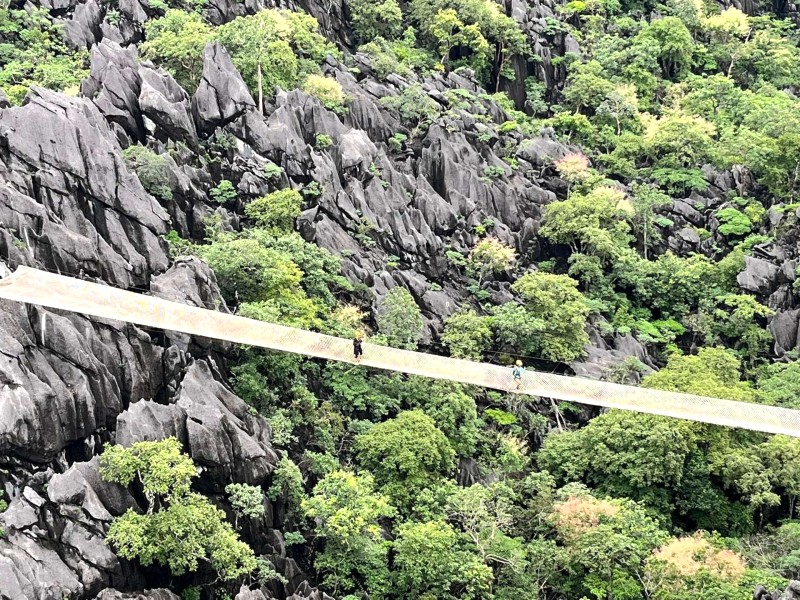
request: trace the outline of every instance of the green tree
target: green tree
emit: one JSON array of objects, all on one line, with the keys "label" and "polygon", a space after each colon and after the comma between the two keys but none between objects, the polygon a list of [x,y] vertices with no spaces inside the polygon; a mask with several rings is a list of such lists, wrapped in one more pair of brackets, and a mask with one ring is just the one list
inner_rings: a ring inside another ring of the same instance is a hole
[{"label": "green tree", "polygon": [[438,52],[443,64],[447,63],[451,48],[459,48],[457,66],[465,64],[473,68],[480,77],[487,81],[493,75],[499,87],[500,77],[514,78],[508,66],[510,57],[527,52],[526,39],[515,19],[506,15],[498,4],[492,0],[411,0],[410,5],[410,16],[413,23],[417,24],[424,44]]},{"label": "green tree", "polygon": [[666,367],[644,379],[642,383],[644,387],[689,393],[712,397],[749,402],[754,400],[754,393],[750,385],[740,380],[741,363],[732,353],[721,348],[702,348],[695,356],[674,355],[670,357]]},{"label": "green tree", "polygon": [[391,289],[379,306],[376,318],[379,332],[386,337],[389,344],[396,347],[412,350],[416,348],[418,343],[422,336],[424,325],[419,307],[407,289],[399,286]]},{"label": "green tree", "polygon": [[487,277],[492,274],[500,273],[510,268],[516,262],[516,251],[496,238],[488,237],[477,242],[470,253],[467,262],[467,271],[477,278],[479,287]]},{"label": "green tree", "polygon": [[509,303],[494,309],[493,323],[498,339],[509,344],[523,354],[530,354],[554,361],[570,361],[581,355],[583,348],[588,342],[588,335],[585,330],[585,323],[590,309],[584,297],[577,289],[577,281],[567,276],[536,272],[527,274],[518,280],[512,287],[522,301],[521,305]]},{"label": "green tree", "polygon": [[642,597],[643,591],[641,582],[647,559],[667,538],[666,534],[642,507],[629,500],[598,501],[590,497],[572,497],[556,506],[554,520],[557,532],[565,545],[570,569],[582,584],[582,588],[598,600],[634,600]]},{"label": "green tree", "polygon": [[204,22],[198,13],[169,8],[163,17],[146,21],[145,26],[146,41],[140,47],[142,57],[153,61],[165,67],[185,89],[190,91],[196,89],[202,72],[202,56],[205,45],[213,39],[213,29]]},{"label": "green tree", "polygon": [[296,512],[301,509],[302,504],[306,497],[303,478],[302,474],[298,466],[289,457],[285,456],[280,459],[272,477],[272,481],[267,494],[270,499],[274,501],[284,501],[288,509],[287,512],[289,516],[293,516]]},{"label": "green tree", "polygon": [[325,550],[316,557],[315,565],[319,572],[324,573],[324,583],[336,593],[349,592],[361,588],[362,584],[374,597],[383,597],[388,590],[387,543],[382,540],[380,520],[394,516],[395,511],[385,496],[375,491],[373,479],[368,473],[357,475],[344,471],[336,471],[325,476],[314,488],[313,495],[302,503],[303,514],[317,522],[317,534],[325,540]]},{"label": "green tree", "polygon": [[787,497],[789,501],[788,517],[794,519],[797,499],[800,494],[800,439],[785,436],[775,435],[759,446],[758,453],[771,484],[774,489],[781,489]]},{"label": "green tree", "polygon": [[575,62],[570,65],[563,96],[567,106],[573,108],[577,112],[583,109],[594,110],[598,108],[609,95],[615,90],[615,86],[610,80],[606,79],[604,69],[600,62],[592,60],[585,63]]},{"label": "green tree", "polygon": [[442,335],[442,341],[448,348],[452,356],[456,358],[464,358],[472,360],[480,360],[483,354],[488,348],[492,339],[492,332],[490,319],[476,314],[473,310],[461,310],[448,318],[445,322],[445,326]]},{"label": "green tree", "polygon": [[757,396],[761,402],[795,409],[800,408],[800,360],[789,363],[779,363],[765,366],[759,376],[757,383]]},{"label": "green tree", "polygon": [[631,213],[631,207],[623,192],[617,188],[601,186],[586,194],[573,193],[567,200],[550,203],[546,208],[544,221],[539,234],[554,244],[568,244],[573,252],[594,255],[605,261],[614,260],[622,250],[628,247],[629,227],[624,218]]},{"label": "green tree", "polygon": [[638,120],[639,115],[637,94],[634,86],[629,84],[617,85],[613,91],[609,92],[603,101],[597,106],[596,113],[598,117],[608,119],[613,122],[617,136],[622,133],[623,126],[631,124]]},{"label": "green tree", "polygon": [[181,453],[180,443],[173,437],[159,442],[137,442],[130,448],[109,445],[101,456],[100,471],[102,479],[125,486],[136,485],[149,503],[145,514],[140,514],[131,509],[113,521],[107,535],[107,542],[113,546],[119,556],[129,559],[137,559],[144,567],[156,563],[169,567],[174,576],[196,571],[201,563],[209,564],[223,581],[234,580],[256,569],[256,561],[251,548],[241,541],[229,523],[225,522],[223,512],[212,505],[204,496],[190,491],[191,481],[197,474],[196,468],[189,457]]},{"label": "green tree", "polygon": [[439,106],[435,100],[428,95],[421,85],[413,84],[404,88],[398,96],[384,96],[380,101],[382,105],[397,111],[402,121],[411,125],[411,137],[415,136],[425,128],[433,120],[439,115]]},{"label": "green tree", "polygon": [[634,41],[634,45],[641,45],[649,48],[649,51],[654,53],[661,68],[662,73],[665,78],[680,78],[691,66],[694,41],[687,27],[678,17],[668,16],[652,20],[638,35]]},{"label": "green tree", "polygon": [[474,24],[465,26],[454,9],[447,9],[438,11],[429,26],[429,32],[436,42],[441,64],[447,65],[452,50],[461,46],[469,49],[472,57],[471,64],[478,70],[484,67],[490,48],[479,27]]},{"label": "green tree", "polygon": [[278,234],[293,231],[295,219],[300,215],[303,198],[299,192],[291,189],[286,189],[273,192],[265,196],[252,201],[245,208],[245,215],[254,221],[255,226],[265,228]]},{"label": "green tree", "polygon": [[303,77],[319,70],[319,65],[328,54],[337,54],[336,50],[319,33],[317,20],[305,13],[281,9],[264,9],[252,15],[241,16],[219,27],[215,33],[216,38],[225,46],[250,89],[257,92],[259,108],[263,114],[263,98],[265,94],[271,95],[276,85],[286,89],[294,88]]},{"label": "green tree", "polygon": [[240,517],[257,518],[263,515],[265,511],[263,493],[259,487],[246,484],[230,484],[225,487],[225,491],[229,496],[230,503],[234,510],[236,516],[235,527],[238,527],[238,521]]},{"label": "green tree", "polygon": [[285,34],[285,22],[277,11],[262,10],[254,15],[241,16],[220,27],[216,34],[219,40],[231,54],[235,65],[251,89],[257,89],[259,110],[263,115],[264,107],[263,99],[265,88],[271,93],[275,86],[292,87],[297,84],[299,68],[298,60],[287,40],[282,38]]},{"label": "green tree", "polygon": [[684,480],[690,458],[697,449],[699,431],[694,423],[657,416],[623,411],[613,411],[595,418],[582,430],[549,435],[537,456],[538,465],[562,482],[580,481],[590,486],[602,495],[631,498],[654,508],[663,514],[668,514]]},{"label": "green tree", "polygon": [[419,406],[436,424],[437,428],[444,433],[457,456],[468,457],[474,455],[480,435],[479,431],[480,427],[475,399],[466,392],[463,386],[444,381],[431,381],[426,383],[421,394],[417,395],[414,401],[408,402],[413,406]]},{"label": "green tree", "polygon": [[418,494],[425,489],[434,485],[451,472],[454,466],[454,451],[444,434],[436,426],[433,419],[420,410],[400,412],[397,417],[376,425],[356,439],[357,458],[360,464],[373,473],[381,491],[389,497],[399,509],[407,511],[412,507]]},{"label": "green tree", "polygon": [[514,493],[507,484],[498,482],[488,485],[475,484],[466,488],[460,488],[448,499],[447,512],[448,520],[456,524],[474,545],[475,550],[483,562],[489,566],[516,571],[524,570],[525,553],[519,541],[509,536],[513,523],[513,507]]},{"label": "green tree", "polygon": [[718,304],[714,314],[713,332],[730,347],[737,351],[748,360],[748,364],[753,365],[760,355],[767,352],[769,344],[773,338],[769,330],[759,322],[774,314],[772,310],[761,304],[753,296],[738,294],[728,294],[718,298]]},{"label": "green tree", "polygon": [[652,185],[638,185],[633,188],[633,204],[634,212],[632,220],[634,231],[642,240],[642,247],[644,258],[648,259],[648,250],[658,239],[659,232],[655,225],[655,209],[670,204],[671,200],[667,195],[660,192]]},{"label": "green tree", "polygon": [[24,10],[12,8],[9,2],[0,9],[0,86],[7,94],[10,100],[16,104],[20,104],[31,85],[35,85],[59,91],[76,87],[88,73],[86,66],[88,56],[86,50],[70,50],[65,43],[62,31],[63,25],[57,24],[45,8],[28,7]]},{"label": "green tree", "polygon": [[394,579],[398,597],[419,600],[433,598],[445,600],[475,600],[489,596],[493,572],[474,554],[460,548],[457,532],[449,524],[439,521],[421,523],[407,522],[397,527],[397,540],[393,543],[395,572]]},{"label": "green tree", "polygon": [[297,291],[303,274],[296,264],[287,257],[271,248],[266,248],[254,239],[223,236],[212,244],[199,248],[200,254],[215,271],[222,291],[226,297],[231,298],[238,294],[239,299],[246,302],[272,299]]},{"label": "green tree", "polygon": [[351,19],[353,28],[362,41],[371,41],[378,37],[391,40],[397,37],[401,31],[403,15],[397,0],[348,0],[347,4],[350,10]]}]

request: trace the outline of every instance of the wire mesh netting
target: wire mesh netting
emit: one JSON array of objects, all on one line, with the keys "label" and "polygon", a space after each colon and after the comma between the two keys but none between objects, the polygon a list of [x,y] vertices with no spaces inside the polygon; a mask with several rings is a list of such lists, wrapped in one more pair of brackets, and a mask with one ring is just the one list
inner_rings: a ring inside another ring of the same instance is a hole
[{"label": "wire mesh netting", "polygon": [[0,282],[0,298],[22,302],[160,329],[382,369],[534,396],[618,409],[629,410],[714,424],[800,437],[800,411],[781,408],[643,388],[526,370],[518,389],[509,367],[451,358],[364,343],[362,359],[354,360],[351,340],[254,320],[203,308],[191,306],[23,266]]}]

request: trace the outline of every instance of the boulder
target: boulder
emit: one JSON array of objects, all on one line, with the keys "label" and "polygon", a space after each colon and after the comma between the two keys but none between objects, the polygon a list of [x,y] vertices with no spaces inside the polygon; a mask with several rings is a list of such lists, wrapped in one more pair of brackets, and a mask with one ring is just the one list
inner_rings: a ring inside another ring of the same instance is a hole
[{"label": "boulder", "polygon": [[184,142],[193,147],[197,145],[197,136],[190,109],[190,101],[187,95],[171,76],[161,71],[142,67],[141,71],[142,81],[138,101],[141,112],[144,116],[151,120],[156,127],[155,133],[163,132],[167,139]]},{"label": "boulder", "polygon": [[747,256],[745,259],[745,268],[737,277],[737,282],[742,289],[764,296],[768,296],[777,286],[779,282],[780,268],[774,264],[758,258]]},{"label": "boulder", "polygon": [[770,323],[769,328],[775,340],[774,349],[776,355],[782,356],[789,352],[796,350],[800,351],[800,309],[787,311],[783,310],[776,312]]},{"label": "boulder", "polygon": [[0,220],[14,229],[18,237],[25,239],[33,257],[46,267],[76,276],[81,270],[113,284],[128,286],[146,283],[151,272],[164,270],[167,265],[166,245],[161,236],[168,231],[168,215],[153,197],[145,191],[137,176],[129,170],[122,158],[121,150],[106,120],[94,104],[85,98],[69,98],[44,89],[35,88],[29,93],[26,105],[0,111],[0,183],[5,183],[0,188]]},{"label": "boulder", "polygon": [[198,131],[205,135],[212,133],[217,128],[235,120],[254,107],[255,103],[246,85],[227,52],[217,41],[206,45],[203,55],[203,69],[200,84],[192,99],[192,110]]},{"label": "boulder", "polygon": [[141,77],[139,73],[138,54],[135,46],[122,47],[117,42],[105,41],[92,47],[90,55],[91,60],[89,76],[81,82],[81,93],[91,100],[109,122],[118,124],[133,139],[142,139],[144,131],[138,97],[141,90]]}]

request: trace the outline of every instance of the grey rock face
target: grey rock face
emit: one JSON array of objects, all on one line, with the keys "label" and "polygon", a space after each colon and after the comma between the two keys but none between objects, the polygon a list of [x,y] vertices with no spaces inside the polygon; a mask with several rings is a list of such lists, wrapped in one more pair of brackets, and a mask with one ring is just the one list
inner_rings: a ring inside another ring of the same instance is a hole
[{"label": "grey rock face", "polygon": [[[154,277],[151,283],[151,290],[154,295],[171,301],[207,309],[228,313],[229,311],[221,294],[214,273],[205,263],[193,257],[176,260],[170,269],[161,275]],[[168,342],[186,352],[224,351],[230,349],[231,344],[203,338],[198,338],[174,332],[164,332]]]},{"label": "grey rock face", "polygon": [[246,404],[216,380],[207,361],[196,361],[187,370],[181,382],[176,404],[164,405],[149,401],[139,401],[118,416],[116,426],[118,444],[129,445],[138,441],[163,439],[172,435],[178,439],[195,462],[203,471],[208,484],[217,492],[221,492],[226,483],[237,482],[260,485],[273,470],[279,460],[271,445],[269,427],[262,418],[252,415]]},{"label": "grey rock face", "polygon": [[93,47],[91,51],[91,66],[90,75],[81,83],[81,93],[92,100],[99,110],[110,123],[117,124],[133,139],[141,139],[143,134],[143,125],[138,102],[141,86],[136,46],[123,48],[115,42],[105,41]]},{"label": "grey rock face", "polygon": [[127,169],[107,122],[92,103],[84,99],[70,98],[42,89],[36,89],[29,94],[27,105],[0,110],[0,182],[7,184],[0,188],[0,220],[17,238],[26,242],[26,252],[15,246],[7,235],[0,243],[4,255],[12,257],[12,263],[36,261],[48,268],[76,274],[81,270],[115,284],[127,286],[145,283],[150,273],[165,270],[167,263],[164,241],[159,237],[167,232],[167,214],[144,189],[136,176]]},{"label": "grey rock face", "polygon": [[206,45],[203,56],[203,71],[200,84],[192,100],[192,109],[198,130],[205,134],[211,133],[216,127],[225,125],[243,115],[246,111],[255,107],[255,103],[247,87],[238,71],[233,64],[229,54],[222,46],[215,42]]},{"label": "grey rock face", "polygon": [[737,282],[743,289],[766,296],[770,294],[777,286],[780,269],[770,262],[749,256],[745,258],[745,269],[737,277]]},{"label": "grey rock face", "polygon": [[59,600],[66,594],[89,598],[113,582],[123,583],[126,576],[117,558],[103,540],[105,528],[114,516],[136,505],[132,497],[121,487],[100,481],[96,458],[89,462],[76,464],[64,473],[52,476],[49,482],[46,499],[28,487],[13,499],[8,510],[0,516],[0,522],[7,531],[7,536],[0,539],[0,597],[12,600],[25,600],[36,598]]},{"label": "grey rock face", "polygon": [[775,338],[774,350],[777,356],[782,356],[793,350],[800,350],[800,309],[788,311],[778,311],[772,319],[770,323],[770,330]]},{"label": "grey rock face", "polygon": [[162,72],[141,66],[140,71],[142,79],[138,102],[142,115],[154,123],[153,134],[163,133],[168,139],[184,142],[194,147],[198,141],[193,120],[191,114],[188,96],[172,77]]},{"label": "grey rock face", "polygon": [[128,327],[92,321],[76,315],[62,316],[10,302],[3,302],[0,317],[0,350],[7,359],[0,362],[0,377],[4,383],[0,399],[0,453],[14,454],[38,462],[49,461],[72,442],[93,437],[98,430],[113,426],[116,416],[132,398],[153,397],[161,384],[161,350],[152,346],[146,335],[128,331]]},{"label": "grey rock face", "polygon": [[753,595],[753,600],[800,600],[800,581],[794,580],[790,580],[785,591],[783,592],[777,590],[770,593],[761,585],[757,586]]},{"label": "grey rock face", "polygon": [[259,486],[274,469],[279,459],[270,444],[271,430],[264,419],[253,415],[246,404],[223,385],[214,379],[209,366],[205,361],[197,361],[188,370],[182,382],[176,405],[186,412],[187,444],[190,454],[197,464],[205,468],[209,477],[221,490],[226,482],[238,482]]},{"label": "grey rock face", "polygon": [[91,75],[81,83],[81,92],[90,98],[109,122],[120,127],[131,140],[144,141],[146,133],[161,138],[184,142],[193,147],[197,146],[197,138],[188,95],[168,73],[139,62],[135,45],[124,48],[112,41],[104,41],[91,49]]}]

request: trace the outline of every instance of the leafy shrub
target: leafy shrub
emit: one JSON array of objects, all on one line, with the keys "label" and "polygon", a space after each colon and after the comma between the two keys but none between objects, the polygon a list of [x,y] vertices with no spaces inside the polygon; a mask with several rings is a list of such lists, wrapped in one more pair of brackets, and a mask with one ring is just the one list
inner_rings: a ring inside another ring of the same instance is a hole
[{"label": "leafy shrub", "polygon": [[201,600],[201,591],[198,587],[194,586],[190,586],[182,591],[181,596],[181,600]]},{"label": "leafy shrub", "polygon": [[173,198],[170,186],[170,175],[166,160],[161,156],[156,154],[144,146],[133,145],[123,150],[123,158],[127,166],[137,174],[141,183],[147,192],[164,201],[169,201]]},{"label": "leafy shrub", "polygon": [[[6,510],[8,506],[4,499],[0,499],[0,513],[1,513]],[[4,530],[0,527],[0,538],[2,538],[5,534]]]},{"label": "leafy shrub", "polygon": [[213,200],[218,203],[223,204],[236,199],[237,195],[234,185],[228,180],[223,180],[216,186],[209,191],[210,195]]},{"label": "leafy shrub", "polygon": [[177,231],[171,230],[164,236],[163,236],[169,247],[169,254],[172,259],[191,254],[192,245],[192,241],[181,238]]},{"label": "leafy shrub", "polygon": [[487,166],[484,170],[484,176],[488,179],[494,181],[506,175],[506,170],[502,167],[496,166]]},{"label": "leafy shrub", "polygon": [[280,178],[283,173],[283,169],[279,166],[271,162],[269,162],[264,164],[263,170],[264,174],[267,178],[272,180]]},{"label": "leafy shrub", "polygon": [[467,272],[478,279],[478,286],[490,275],[500,273],[513,266],[516,260],[516,253],[514,249],[493,237],[488,237],[479,241],[470,252],[467,261]]},{"label": "leafy shrub", "polygon": [[498,128],[498,132],[502,134],[510,133],[519,129],[519,124],[514,120],[510,120],[502,123]]},{"label": "leafy shrub", "polygon": [[261,516],[265,513],[263,493],[260,487],[244,484],[234,484],[226,485],[225,491],[229,496],[229,500],[236,515],[237,523],[238,528],[238,519],[243,516],[249,518],[256,518]]},{"label": "leafy shrub", "polygon": [[518,420],[516,416],[508,412],[499,409],[489,408],[484,411],[484,416],[488,419],[502,426],[508,426],[516,424]]},{"label": "leafy shrub", "polygon": [[333,139],[330,135],[319,133],[317,133],[315,137],[315,147],[320,150],[328,149],[333,143]]},{"label": "leafy shrub", "polygon": [[333,78],[312,74],[307,76],[303,84],[303,91],[317,98],[328,109],[338,113],[344,112],[344,105],[347,99],[340,83]]},{"label": "leafy shrub", "polygon": [[312,181],[304,186],[302,190],[303,195],[310,198],[316,198],[322,195],[324,189],[321,183],[316,181]]},{"label": "leafy shrub", "polygon": [[287,546],[300,545],[304,545],[306,542],[305,538],[300,532],[292,531],[288,531],[284,533],[284,541]]},{"label": "leafy shrub", "polygon": [[397,111],[402,121],[414,124],[412,136],[420,129],[424,127],[438,115],[439,107],[436,101],[431,98],[419,84],[413,84],[403,89],[400,95],[383,97],[380,101],[385,106]]},{"label": "leafy shrub", "polygon": [[299,192],[291,189],[285,189],[274,192],[251,202],[245,207],[245,215],[254,221],[255,225],[278,233],[291,231],[294,227],[294,220],[300,215],[303,198]]},{"label": "leafy shrub", "polygon": [[718,229],[719,233],[726,236],[743,236],[749,234],[752,230],[752,223],[747,215],[731,207],[720,209],[715,215],[721,224]]},{"label": "leafy shrub", "polygon": [[370,64],[373,70],[378,77],[385,78],[392,74],[406,76],[410,74],[411,70],[407,65],[403,64],[394,49],[394,45],[381,37],[377,37],[368,43],[361,46],[358,50],[370,56]]}]

